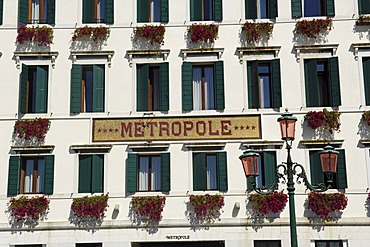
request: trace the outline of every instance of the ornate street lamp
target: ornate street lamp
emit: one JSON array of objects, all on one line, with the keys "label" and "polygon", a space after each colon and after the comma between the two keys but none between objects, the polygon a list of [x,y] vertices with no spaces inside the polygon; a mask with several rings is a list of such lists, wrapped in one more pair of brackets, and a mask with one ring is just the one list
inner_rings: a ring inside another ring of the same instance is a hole
[{"label": "ornate street lamp", "polygon": [[[273,193],[282,179],[284,184],[286,181],[289,198],[290,227],[291,241],[291,247],[298,247],[297,236],[295,206],[294,192],[295,190],[293,178],[296,174],[298,183],[302,183],[298,179],[302,179],[307,189],[317,192],[324,192],[332,187],[333,176],[336,172],[339,152],[335,151],[333,147],[327,146],[319,153],[323,173],[327,176],[328,187],[323,184],[311,185],[308,181],[304,167],[296,162],[292,162],[290,152],[295,133],[295,124],[298,119],[286,110],[277,120],[280,125],[281,135],[286,144],[287,156],[287,161],[277,166],[275,177],[275,181],[271,187],[264,187],[256,188],[256,184],[255,179],[258,175],[258,158],[259,154],[250,149],[245,151],[239,158],[242,162],[245,174],[256,192],[262,194],[266,194]],[[283,172],[279,172],[279,170],[283,170]]]}]

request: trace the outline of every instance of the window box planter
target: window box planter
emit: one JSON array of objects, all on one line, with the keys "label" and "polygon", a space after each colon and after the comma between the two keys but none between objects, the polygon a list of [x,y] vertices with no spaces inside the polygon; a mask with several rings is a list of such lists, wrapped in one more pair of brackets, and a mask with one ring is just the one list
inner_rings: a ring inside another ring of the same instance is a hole
[{"label": "window box planter", "polygon": [[108,198],[109,198],[108,194],[100,194],[102,195],[91,196],[87,196],[80,198],[74,198],[71,206],[71,210],[77,222],[102,222],[105,216],[105,212],[107,211],[108,203]]},{"label": "window box planter", "polygon": [[34,119],[29,119],[17,120],[15,123],[14,128],[14,132],[17,138],[23,139],[29,141],[34,141],[43,142],[45,139],[45,137],[50,128],[50,121],[47,119],[40,118],[36,118]]},{"label": "window box planter", "polygon": [[162,220],[162,215],[163,209],[165,205],[166,198],[162,196],[139,196],[141,197],[136,197],[132,198],[131,204],[133,209],[133,211],[137,218],[148,223],[154,222],[157,223]]},{"label": "window box planter", "polygon": [[307,206],[309,210],[310,210],[318,216],[326,221],[332,221],[333,219],[330,215],[330,213],[343,210],[347,207],[348,199],[345,195],[344,193],[324,193],[310,192],[308,196],[307,202]]},{"label": "window box planter", "polygon": [[325,33],[329,31],[333,28],[332,25],[332,21],[331,17],[326,19],[322,19],[302,20],[297,22],[295,28],[296,33],[306,37],[308,38],[315,39],[321,34]]},{"label": "window box planter", "polygon": [[49,211],[49,205],[50,201],[44,196],[38,196],[30,197],[22,196],[17,198],[11,198],[8,204],[8,208],[12,222],[17,223],[15,222],[31,223],[36,222],[40,220],[45,218]]},{"label": "window box planter", "polygon": [[269,194],[251,194],[249,197],[249,201],[253,202],[252,203],[252,208],[258,215],[263,216],[264,216],[272,212],[273,213],[278,213],[284,210],[288,201],[288,196],[281,191],[281,192],[274,191],[273,193]]},{"label": "window box planter", "polygon": [[17,35],[16,42],[19,44],[23,44],[28,42],[30,43],[34,43],[40,46],[48,46],[53,43],[53,39],[54,37],[52,28],[45,26],[28,27],[25,25],[21,25],[17,30]]},{"label": "window box planter", "polygon": [[370,16],[366,15],[360,15],[358,19],[356,21],[356,25],[359,26],[365,26],[370,25]]},{"label": "window box planter", "polygon": [[157,25],[147,25],[140,27],[136,27],[134,33],[136,39],[142,38],[143,39],[147,40],[151,45],[155,44],[162,45],[164,44],[164,40],[165,28],[163,25],[155,26]]},{"label": "window box planter", "polygon": [[323,111],[311,111],[306,114],[304,118],[306,119],[307,123],[308,126],[313,129],[318,129],[316,128],[322,127],[327,130],[328,130],[330,134],[333,134],[333,131],[340,132],[340,125],[341,125],[339,117],[341,113],[337,111],[329,111],[325,108],[324,107]]},{"label": "window box planter", "polygon": [[218,38],[219,26],[220,25],[212,24],[192,24],[188,29],[188,33],[190,40],[191,43],[214,43],[214,41]]},{"label": "window box planter", "polygon": [[109,37],[110,33],[110,29],[107,27],[102,26],[98,27],[90,27],[86,25],[87,26],[76,28],[73,34],[72,39],[73,42],[90,40],[97,44],[105,42]]},{"label": "window box planter", "polygon": [[196,219],[197,219],[201,222],[212,222],[217,218],[219,217],[221,213],[221,209],[223,208],[224,204],[224,197],[218,194],[214,195],[204,194],[206,195],[190,195],[189,200],[190,200],[190,204],[193,206]]},{"label": "window box planter", "polygon": [[251,22],[245,22],[245,23],[242,28],[246,36],[246,40],[248,44],[256,43],[257,42],[261,40],[264,35],[268,41],[272,35],[273,28],[273,24],[272,23],[264,22],[259,23]]}]

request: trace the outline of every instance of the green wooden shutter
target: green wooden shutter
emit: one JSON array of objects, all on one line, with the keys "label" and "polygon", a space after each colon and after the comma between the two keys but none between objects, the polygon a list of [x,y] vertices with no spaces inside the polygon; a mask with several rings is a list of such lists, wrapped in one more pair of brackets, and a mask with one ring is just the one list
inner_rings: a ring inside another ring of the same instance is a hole
[{"label": "green wooden shutter", "polygon": [[276,178],[276,153],[274,152],[263,152],[263,164],[264,180],[265,184],[263,184],[267,187],[271,187],[274,183]]},{"label": "green wooden shutter", "polygon": [[369,14],[370,14],[370,1],[368,0],[358,0],[358,4],[359,12],[360,15]]},{"label": "green wooden shutter", "polygon": [[149,106],[148,97],[148,90],[149,70],[149,65],[147,64],[137,64],[137,91],[136,89],[137,95],[137,111],[148,111],[148,104]]},{"label": "green wooden shutter", "polygon": [[201,21],[202,19],[202,4],[201,0],[190,0],[190,21]]},{"label": "green wooden shutter", "polygon": [[271,61],[271,81],[272,87],[271,85],[272,93],[272,107],[274,108],[278,108],[282,106],[281,87],[281,78],[280,59],[276,59]]},{"label": "green wooden shutter", "polygon": [[257,19],[257,1],[255,0],[245,0],[245,18],[248,19]]},{"label": "green wooden shutter", "polygon": [[48,155],[44,157],[45,163],[45,172],[44,189],[44,193],[48,195],[49,195],[53,194],[54,180],[54,162],[55,158],[54,155]]},{"label": "green wooden shutter", "polygon": [[104,71],[104,65],[93,65],[93,112],[104,112],[104,96],[105,92],[104,87],[104,76],[105,78]]},{"label": "green wooden shutter", "polygon": [[161,169],[162,175],[161,180],[162,178],[162,184],[161,188],[162,192],[169,192],[170,190],[170,153],[162,153],[161,156]]},{"label": "green wooden shutter", "polygon": [[278,17],[278,4],[277,0],[269,0],[268,3],[268,17],[270,18],[274,18]]},{"label": "green wooden shutter", "polygon": [[193,94],[192,67],[192,63],[188,62],[183,62],[182,67],[182,110],[185,111],[191,111],[193,108]]},{"label": "green wooden shutter", "polygon": [[139,23],[144,22],[148,22],[149,20],[149,13],[148,4],[149,6],[148,0],[137,0],[137,22]]},{"label": "green wooden shutter", "polygon": [[137,169],[138,155],[134,153],[128,153],[128,157],[126,161],[126,189],[128,193],[135,193],[137,190],[137,182],[138,174]]},{"label": "green wooden shutter", "polygon": [[255,177],[249,177],[251,178],[246,178],[247,184],[247,191],[251,192],[252,190],[253,192],[253,187],[251,181],[250,183],[250,179],[255,182],[256,181]]},{"label": "green wooden shutter", "polygon": [[35,113],[47,113],[47,109],[48,89],[48,66],[37,66],[37,70],[36,89],[36,106]]},{"label": "green wooden shutter", "polygon": [[108,24],[113,24],[114,22],[114,0],[106,0],[106,10],[105,23]]},{"label": "green wooden shutter", "polygon": [[20,83],[20,90],[19,107],[19,111],[22,115],[23,114],[27,113],[28,109],[27,108],[27,93],[28,75],[28,66],[23,64],[22,65],[22,69]]},{"label": "green wooden shutter", "polygon": [[325,184],[324,181],[324,174],[322,170],[320,158],[319,153],[319,151],[311,151],[309,152],[310,160],[310,164],[311,180],[311,184],[315,186],[316,185],[321,184]]},{"label": "green wooden shutter", "polygon": [[70,109],[71,113],[80,113],[81,111],[81,97],[82,97],[81,93],[82,73],[82,66],[80,65],[74,64],[72,65],[71,74],[71,92],[70,105]]},{"label": "green wooden shutter", "polygon": [[47,0],[47,23],[50,24],[55,24],[55,0]]},{"label": "green wooden shutter", "polygon": [[224,70],[223,61],[219,61],[215,62],[215,98],[215,109],[218,110],[224,110],[225,108],[224,86]]},{"label": "green wooden shutter", "polygon": [[160,11],[160,19],[162,23],[168,23],[169,21],[169,4],[168,0],[161,0],[160,5],[161,10]]},{"label": "green wooden shutter", "polygon": [[161,87],[161,98],[160,96],[161,102],[161,111],[168,111],[169,109],[169,63],[161,63],[160,66],[160,75],[161,79],[160,83]]},{"label": "green wooden shutter", "polygon": [[10,156],[9,161],[8,181],[8,186],[7,195],[8,197],[13,196],[17,196],[15,195],[19,194],[19,189],[20,183],[19,185],[20,175],[20,157],[18,156]]},{"label": "green wooden shutter", "polygon": [[3,0],[0,0],[0,25],[4,24],[3,23]]},{"label": "green wooden shutter", "polygon": [[18,18],[19,23],[25,24],[29,23],[28,10],[28,0],[19,0],[18,5]]},{"label": "green wooden shutter", "polygon": [[196,191],[202,191],[206,190],[206,154],[204,153],[193,153],[193,190]]},{"label": "green wooden shutter", "polygon": [[103,193],[103,189],[104,171],[104,155],[92,155],[92,181],[91,179],[92,183],[91,182],[92,189],[91,193]]},{"label": "green wooden shutter", "polygon": [[91,193],[91,180],[92,168],[92,156],[90,155],[79,155],[79,183],[78,192],[81,193]]},{"label": "green wooden shutter", "polygon": [[315,107],[320,106],[319,103],[319,92],[318,85],[317,68],[317,64],[316,59],[306,59],[308,60],[304,60],[304,64],[305,82],[306,102],[306,106],[309,107]]},{"label": "green wooden shutter", "polygon": [[331,106],[340,106],[341,104],[341,98],[340,87],[339,74],[338,57],[332,57],[331,59],[330,57],[328,61],[329,65],[329,79],[330,91],[329,95],[330,95]]},{"label": "green wooden shutter", "polygon": [[362,58],[363,68],[364,86],[365,91],[365,95],[366,105],[370,105],[370,57],[364,57]]},{"label": "green wooden shutter", "polygon": [[330,16],[331,17],[335,16],[335,7],[334,0],[326,0],[326,16]]},{"label": "green wooden shutter", "polygon": [[95,23],[94,16],[94,1],[88,0],[83,0],[83,16],[82,23]]},{"label": "green wooden shutter", "polygon": [[249,109],[253,109],[260,108],[259,92],[258,81],[258,61],[256,60],[254,61],[248,61],[247,64],[247,73],[248,83],[247,81],[248,89],[248,107]]},{"label": "green wooden shutter", "polygon": [[337,170],[337,179],[338,189],[343,189],[348,188],[347,181],[346,168],[345,155],[345,151],[343,150],[338,150],[339,152]]},{"label": "green wooden shutter", "polygon": [[301,0],[291,0],[291,8],[292,18],[298,18],[302,17],[302,4]]},{"label": "green wooden shutter", "polygon": [[213,1],[214,13],[214,21],[222,21],[223,17],[222,0],[215,0]]},{"label": "green wooden shutter", "polygon": [[221,152],[217,153],[217,179],[218,187],[219,191],[223,191],[224,192],[228,190],[228,185],[227,166],[227,157],[226,152]]}]

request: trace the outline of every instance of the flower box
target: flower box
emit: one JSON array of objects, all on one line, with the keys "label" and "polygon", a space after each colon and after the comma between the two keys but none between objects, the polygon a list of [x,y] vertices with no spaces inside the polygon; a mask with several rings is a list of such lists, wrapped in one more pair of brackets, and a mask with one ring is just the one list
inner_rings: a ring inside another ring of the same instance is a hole
[{"label": "flower box", "polygon": [[157,222],[161,221],[163,209],[165,205],[166,198],[162,196],[142,196],[138,197],[134,197],[131,202],[134,214],[139,218],[142,220],[150,222],[154,221]]},{"label": "flower box", "polygon": [[367,125],[370,126],[370,110],[366,110],[368,111],[364,111],[362,115],[362,118],[365,122],[366,120]]},{"label": "flower box", "polygon": [[256,22],[258,23],[251,22],[247,22],[243,25],[242,29],[246,35],[246,40],[248,44],[255,43],[261,40],[262,36],[263,35],[264,35],[269,39],[272,35],[273,28],[273,24],[272,23],[264,22]]},{"label": "flower box", "polygon": [[249,201],[253,202],[252,203],[252,209],[259,215],[264,216],[270,213],[270,212],[275,213],[277,213],[283,211],[286,206],[288,200],[288,196],[281,191],[281,192],[274,191],[273,193],[267,194],[251,194],[249,197]]},{"label": "flower box", "polygon": [[360,15],[357,21],[356,20],[356,25],[359,26],[363,26],[370,25],[370,16],[366,15]]},{"label": "flower box", "polygon": [[87,26],[76,28],[73,34],[72,39],[73,42],[87,40],[92,40],[95,44],[101,43],[107,41],[108,38],[110,34],[110,29],[107,27],[99,26],[101,27],[90,27],[86,25]]},{"label": "flower box", "polygon": [[52,28],[46,26],[38,27],[40,26],[34,27],[28,27],[25,25],[21,25],[17,30],[17,36],[16,40],[18,44],[23,44],[27,42],[31,43],[35,43],[40,46],[47,46],[53,43],[53,32]]},{"label": "flower box", "polygon": [[30,197],[22,196],[18,198],[11,198],[8,204],[8,208],[13,222],[35,222],[44,218],[48,214],[50,201],[44,196],[38,196]]},{"label": "flower box", "polygon": [[324,219],[324,220],[328,221],[332,220],[332,217],[330,217],[330,213],[343,210],[347,207],[348,199],[345,195],[344,193],[326,193],[310,192],[308,196],[308,203],[307,201],[308,209],[310,210],[314,213],[319,217]]},{"label": "flower box", "polygon": [[331,17],[326,19],[320,19],[306,20],[302,20],[297,22],[295,28],[296,33],[306,37],[309,38],[316,39],[320,34],[320,33],[329,31],[333,28],[332,25],[332,21]]},{"label": "flower box", "polygon": [[218,37],[219,26],[215,24],[193,24],[189,27],[188,32],[191,44],[192,43],[213,43]]},{"label": "flower box", "polygon": [[306,114],[304,118],[307,120],[307,124],[310,128],[315,129],[322,127],[328,130],[331,135],[334,131],[340,132],[340,125],[341,125],[339,117],[340,116],[340,112],[336,111],[329,111],[325,108],[324,107],[323,111],[311,111]]},{"label": "flower box", "polygon": [[74,198],[71,207],[71,212],[72,210],[74,216],[79,220],[77,221],[92,221],[96,222],[99,221],[99,222],[103,221],[108,205],[108,198],[109,198],[108,194],[104,194],[100,195],[92,196],[87,196],[80,198]]},{"label": "flower box", "polygon": [[190,195],[189,199],[191,204],[194,208],[195,215],[198,220],[203,221],[213,221],[215,217],[219,217],[221,208],[224,206],[224,197],[218,194],[214,195],[204,194],[206,195]]},{"label": "flower box", "polygon": [[47,119],[40,118],[36,118],[34,119],[29,119],[17,120],[15,123],[14,128],[14,132],[18,138],[32,141],[36,139],[37,141],[42,142],[45,140],[45,137],[50,127],[50,121]]},{"label": "flower box", "polygon": [[155,42],[155,44],[162,45],[164,44],[164,40],[165,28],[163,25],[155,26],[157,25],[147,25],[140,27],[136,27],[134,34],[136,39],[141,38],[148,40],[148,41],[152,46]]}]

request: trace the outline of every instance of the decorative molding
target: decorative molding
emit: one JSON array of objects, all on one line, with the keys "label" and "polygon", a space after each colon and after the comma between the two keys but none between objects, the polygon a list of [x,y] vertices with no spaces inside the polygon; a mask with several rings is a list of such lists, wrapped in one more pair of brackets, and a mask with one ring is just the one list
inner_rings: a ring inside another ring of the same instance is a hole
[{"label": "decorative molding", "polygon": [[358,54],[359,50],[364,49],[369,49],[370,51],[370,43],[353,43],[351,46],[353,50],[354,56],[354,58],[357,62],[358,60]]},{"label": "decorative molding", "polygon": [[71,145],[70,148],[72,150],[76,153],[109,153],[113,145],[97,145],[87,144],[85,145]]},{"label": "decorative molding", "polygon": [[107,58],[108,67],[111,68],[111,64],[112,58],[115,52],[113,51],[71,51],[72,62],[75,63],[77,60],[79,56],[106,56]]},{"label": "decorative molding", "polygon": [[189,150],[209,150],[207,151],[214,150],[220,150],[224,149],[225,145],[226,145],[225,143],[215,142],[208,142],[204,143],[184,143],[184,148],[188,149]]},{"label": "decorative molding", "polygon": [[184,62],[187,58],[188,54],[196,55],[200,55],[200,56],[205,54],[207,55],[212,54],[216,54],[218,59],[219,60],[220,60],[223,54],[224,50],[224,48],[197,48],[193,49],[181,49],[180,52],[182,54]]},{"label": "decorative molding", "polygon": [[128,145],[128,149],[130,149],[134,152],[162,152],[167,151],[170,145],[171,144],[160,144],[146,143],[144,144],[134,144]]},{"label": "decorative molding", "polygon": [[366,139],[358,141],[365,147],[370,147],[370,140],[369,139]]},{"label": "decorative molding", "polygon": [[18,154],[33,154],[46,153],[50,153],[54,150],[55,146],[53,145],[41,145],[39,146],[11,146],[11,150],[17,153]]},{"label": "decorative molding", "polygon": [[272,141],[262,140],[260,141],[254,141],[242,142],[242,147],[243,145],[246,149],[250,148],[255,150],[270,149],[280,149],[283,147],[284,141]]},{"label": "decorative molding", "polygon": [[328,145],[330,145],[334,147],[335,148],[340,148],[342,145],[344,141],[345,140],[301,140],[299,144],[309,149],[310,148],[322,148]]},{"label": "decorative molding", "polygon": [[129,66],[132,67],[132,60],[136,57],[142,56],[149,58],[163,57],[163,61],[167,61],[168,56],[170,52],[170,50],[168,49],[160,49],[158,50],[127,50],[128,59],[129,63]]},{"label": "decorative molding", "polygon": [[263,53],[270,53],[274,55],[274,58],[277,58],[281,48],[281,46],[269,46],[265,47],[237,47],[237,51],[239,54],[239,62],[242,63],[244,56],[247,56],[253,54],[253,55],[257,55]]},{"label": "decorative molding", "polygon": [[336,52],[338,48],[339,44],[326,44],[322,45],[294,45],[294,50],[296,50],[296,58],[297,62],[300,62],[301,57],[301,53],[312,52],[319,52],[321,53],[325,51],[329,51],[332,55],[332,56],[336,56]]},{"label": "decorative molding", "polygon": [[50,58],[53,70],[55,67],[55,61],[59,54],[59,52],[34,52],[18,51],[14,52],[14,53],[16,64],[16,68],[19,69],[20,67],[20,61],[22,57],[35,57],[35,59],[43,58],[48,57]]}]

